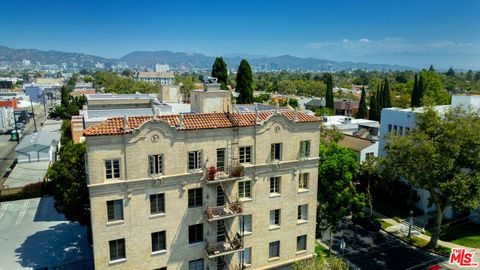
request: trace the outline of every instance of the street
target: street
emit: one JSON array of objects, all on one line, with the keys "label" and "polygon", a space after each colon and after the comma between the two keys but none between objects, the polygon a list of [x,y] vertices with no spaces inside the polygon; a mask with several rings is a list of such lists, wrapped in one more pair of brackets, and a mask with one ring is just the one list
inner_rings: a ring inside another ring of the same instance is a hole
[{"label": "street", "polygon": [[[447,260],[447,258],[431,254],[423,250],[415,248],[392,236],[382,231],[378,233],[369,232],[349,221],[345,223],[341,232],[334,235],[333,249],[345,258],[351,263],[361,269],[391,269],[393,270],[408,269],[412,270],[417,269],[425,269],[431,265],[435,265]],[[340,249],[340,242],[342,238],[346,243],[343,253]],[[321,240],[328,245],[328,239],[325,238]]]},{"label": "street", "polygon": [[[0,141],[0,185],[2,185],[5,180],[3,177],[16,158],[15,149],[17,145],[16,141],[9,141],[10,135],[6,134],[1,136]],[[35,119],[37,126],[37,130],[41,130],[40,129],[41,124],[45,122],[46,118],[44,111],[43,104],[40,104],[35,107]],[[33,118],[29,120],[31,121],[28,123],[23,131],[23,134],[26,135],[30,134],[35,131]]]}]

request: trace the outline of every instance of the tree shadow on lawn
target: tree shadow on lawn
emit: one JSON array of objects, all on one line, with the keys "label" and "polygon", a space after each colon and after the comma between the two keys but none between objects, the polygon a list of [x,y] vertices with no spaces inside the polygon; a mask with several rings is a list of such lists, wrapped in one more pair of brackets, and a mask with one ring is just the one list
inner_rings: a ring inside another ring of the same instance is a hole
[{"label": "tree shadow on lawn", "polygon": [[81,226],[77,223],[68,222],[59,224],[51,227],[46,230],[37,232],[27,237],[25,241],[15,251],[19,263],[23,267],[38,268],[51,267],[56,266],[60,269],[91,269],[92,252],[87,240],[86,228]]}]

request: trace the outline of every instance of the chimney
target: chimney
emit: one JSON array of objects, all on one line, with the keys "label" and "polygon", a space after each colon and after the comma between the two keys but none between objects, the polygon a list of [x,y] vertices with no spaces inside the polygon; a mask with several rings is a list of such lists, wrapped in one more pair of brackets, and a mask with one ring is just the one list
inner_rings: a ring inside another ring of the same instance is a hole
[{"label": "chimney", "polygon": [[218,80],[217,78],[209,76],[205,77],[204,78],[204,90],[205,92],[210,91],[220,90],[221,84],[217,82]]}]

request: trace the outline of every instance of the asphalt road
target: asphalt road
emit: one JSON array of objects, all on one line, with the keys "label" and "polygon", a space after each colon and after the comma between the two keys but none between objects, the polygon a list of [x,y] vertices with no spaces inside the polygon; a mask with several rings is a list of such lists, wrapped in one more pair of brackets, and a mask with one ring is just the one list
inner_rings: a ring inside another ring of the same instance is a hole
[{"label": "asphalt road", "polygon": [[[2,178],[8,169],[16,158],[15,149],[17,145],[17,141],[6,141],[0,148],[0,184],[3,184]],[[43,105],[35,107],[35,118],[37,126],[37,130],[40,130],[41,124],[45,122],[46,117],[44,113]],[[23,134],[26,135],[30,134],[34,132],[34,122],[32,118],[24,129]],[[11,136],[9,135],[0,135],[3,136]]]},{"label": "asphalt road", "polygon": [[[446,258],[431,254],[423,250],[415,248],[394,237],[382,232],[377,233],[369,232],[349,221],[344,224],[341,232],[334,235],[333,249],[341,255],[340,244],[340,238],[344,240],[346,245],[342,256],[360,269],[370,270],[379,269],[386,269],[399,270],[409,269],[411,270],[424,269],[431,265],[436,265],[448,259]],[[328,239],[321,240],[328,244]]]}]

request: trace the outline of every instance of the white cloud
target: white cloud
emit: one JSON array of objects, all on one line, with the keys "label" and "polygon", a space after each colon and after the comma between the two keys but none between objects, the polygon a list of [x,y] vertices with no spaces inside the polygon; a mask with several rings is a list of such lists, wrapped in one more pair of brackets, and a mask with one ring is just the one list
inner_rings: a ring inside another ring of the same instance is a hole
[{"label": "white cloud", "polygon": [[480,53],[480,44],[465,42],[467,43],[456,42],[449,40],[435,40],[424,42],[414,42],[398,37],[387,37],[377,40],[373,40],[366,38],[362,38],[357,40],[353,40],[345,38],[338,41],[325,41],[311,42],[303,46],[313,50],[320,50],[331,55],[338,54],[349,55],[354,55],[358,54],[362,55],[366,55],[386,53],[402,53],[406,52],[413,53],[469,53],[476,54]]}]

